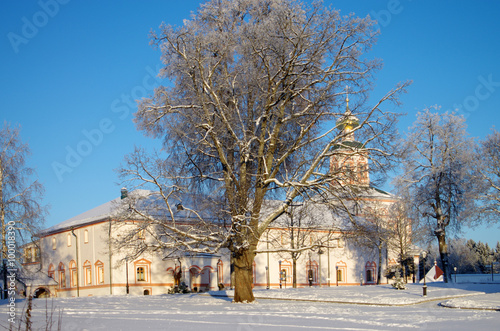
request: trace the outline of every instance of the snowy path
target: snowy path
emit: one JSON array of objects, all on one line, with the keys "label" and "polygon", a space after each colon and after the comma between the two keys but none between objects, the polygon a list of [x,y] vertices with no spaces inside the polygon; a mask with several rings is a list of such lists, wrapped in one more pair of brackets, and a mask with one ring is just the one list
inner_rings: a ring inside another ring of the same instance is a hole
[{"label": "snowy path", "polygon": [[[345,300],[357,298],[363,305],[347,303],[341,304],[321,302],[288,301],[268,299],[262,300],[255,304],[233,304],[229,298],[195,295],[196,294],[132,297],[122,297],[116,296],[76,298],[38,299],[33,302],[37,308],[33,310],[34,329],[41,327],[45,320],[45,306],[53,303],[55,307],[63,309],[62,330],[68,331],[77,330],[245,330],[397,330],[405,329],[426,330],[497,330],[500,323],[500,311],[449,309],[438,306],[440,301],[417,303],[410,303],[405,306],[376,306],[366,305],[370,299],[386,303],[390,301],[396,304],[408,303],[421,287],[410,288],[406,293],[385,287],[371,286],[366,288],[356,287],[344,288],[287,290],[262,292],[290,299],[300,299],[299,292],[304,298],[313,294],[309,291],[315,291],[318,298],[334,295],[338,298]],[[473,294],[469,296],[442,301],[462,300],[471,307],[485,301],[492,305],[500,305],[500,294],[494,292],[500,289],[496,288],[480,286],[473,289],[454,289],[429,286],[429,296],[447,293],[453,295]],[[481,291],[491,293],[477,295]],[[5,326],[5,321],[1,320],[0,325]]]}]

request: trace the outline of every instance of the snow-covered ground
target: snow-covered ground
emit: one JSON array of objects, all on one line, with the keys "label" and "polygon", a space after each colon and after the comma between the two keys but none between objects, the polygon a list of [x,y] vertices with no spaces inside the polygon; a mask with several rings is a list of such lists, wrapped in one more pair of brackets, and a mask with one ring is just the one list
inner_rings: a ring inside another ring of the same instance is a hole
[{"label": "snow-covered ground", "polygon": [[[232,291],[200,294],[150,296],[116,296],[73,298],[37,299],[33,301],[34,307],[32,313],[33,329],[41,329],[47,317],[46,312],[54,311],[53,321],[57,319],[57,312],[62,311],[62,330],[207,330],[293,330],[300,329],[323,330],[393,330],[406,329],[429,330],[498,330],[500,326],[500,284],[471,284],[447,285],[440,283],[428,284],[428,297],[422,297],[422,285],[408,285],[408,290],[396,290],[389,286],[368,286],[319,288],[255,290],[254,294],[258,299],[256,304],[232,304],[231,299]],[[17,314],[21,313],[26,301],[17,300]],[[7,317],[0,319],[0,326],[8,328],[8,322]],[[7,310],[7,301],[2,301],[2,309]],[[16,315],[17,323],[21,316]]]}]

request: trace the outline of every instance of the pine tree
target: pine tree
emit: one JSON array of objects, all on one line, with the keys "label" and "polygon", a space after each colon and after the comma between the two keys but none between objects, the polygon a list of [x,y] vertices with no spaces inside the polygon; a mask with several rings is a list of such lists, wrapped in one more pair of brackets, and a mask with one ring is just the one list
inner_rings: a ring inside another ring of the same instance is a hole
[{"label": "pine tree", "polygon": [[395,278],[395,282],[391,285],[395,288],[399,290],[407,289],[405,284],[404,279],[401,275],[401,273],[399,269],[396,272]]}]

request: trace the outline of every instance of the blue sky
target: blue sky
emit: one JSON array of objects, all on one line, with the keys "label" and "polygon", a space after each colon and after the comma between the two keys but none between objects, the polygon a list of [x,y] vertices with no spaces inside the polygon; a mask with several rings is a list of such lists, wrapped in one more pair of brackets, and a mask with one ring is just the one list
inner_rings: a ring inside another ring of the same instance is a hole
[{"label": "blue sky", "polygon": [[[160,81],[156,76],[160,62],[160,53],[150,47],[148,33],[164,22],[178,26],[202,1],[189,0],[177,1],[101,1],[55,0],[25,1],[3,0],[0,15],[0,67],[1,119],[21,126],[22,139],[30,145],[32,152],[29,162],[46,188],[45,202],[51,206],[46,226],[53,225],[119,196],[120,185],[114,169],[120,165],[124,155],[132,151],[134,145],[158,146],[158,142],[150,140],[135,130],[132,120],[136,108],[134,100],[149,94]],[[374,1],[325,1],[345,14],[353,12],[358,16],[370,15],[379,21],[381,33],[377,44],[369,55],[383,60],[385,67],[378,73],[371,101],[375,100],[401,81],[414,80],[407,93],[403,95],[401,111],[408,115],[400,121],[400,130],[404,133],[414,120],[416,112],[428,106],[439,104],[443,111],[458,109],[466,116],[470,134],[483,139],[500,121],[500,41],[500,1],[416,1],[406,0]],[[498,225],[467,230],[462,236],[494,245],[500,239]]]}]

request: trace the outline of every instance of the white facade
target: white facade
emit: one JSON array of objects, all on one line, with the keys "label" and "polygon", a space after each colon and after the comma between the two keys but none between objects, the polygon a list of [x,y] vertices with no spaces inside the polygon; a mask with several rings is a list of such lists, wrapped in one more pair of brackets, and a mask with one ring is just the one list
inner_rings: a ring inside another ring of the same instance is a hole
[{"label": "white facade", "polygon": [[[114,250],[110,243],[110,238],[119,236],[121,231],[112,218],[112,209],[120,199],[116,199],[44,231],[38,243],[41,254],[27,254],[26,266],[52,278],[57,284],[34,284],[27,290],[33,294],[47,292],[52,296],[65,297],[100,295],[125,295],[127,291],[130,295],[159,294],[167,293],[175,284],[174,272],[182,271],[181,279],[189,288],[204,291],[218,289],[218,284],[222,283],[226,287],[231,287],[231,263],[228,251],[222,251],[217,255],[206,254],[193,256],[187,253],[177,258],[167,258],[161,253],[146,253],[133,260],[125,260],[126,253]],[[323,236],[324,248],[303,251],[296,262],[297,282],[298,287],[375,284],[378,270],[378,254],[373,250],[355,247],[355,243],[344,239],[340,232],[316,230],[309,233],[315,238]],[[264,252],[256,255],[253,269],[254,287],[292,287],[293,262],[289,252]],[[271,251],[277,248],[290,246],[289,233],[290,229],[275,227],[269,229],[264,235],[258,249],[260,251]],[[383,251],[382,274],[388,265],[397,262]],[[392,196],[377,193],[381,204],[394,202]],[[382,283],[388,282],[386,278],[382,277]],[[146,240],[140,237],[136,240]]]}]

